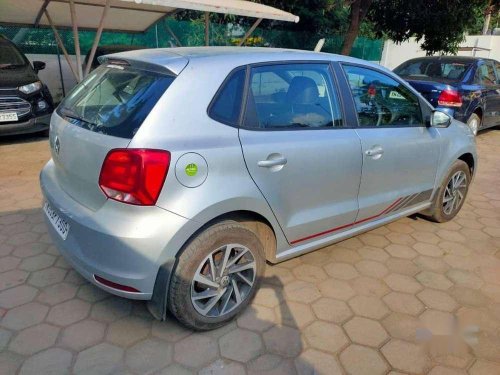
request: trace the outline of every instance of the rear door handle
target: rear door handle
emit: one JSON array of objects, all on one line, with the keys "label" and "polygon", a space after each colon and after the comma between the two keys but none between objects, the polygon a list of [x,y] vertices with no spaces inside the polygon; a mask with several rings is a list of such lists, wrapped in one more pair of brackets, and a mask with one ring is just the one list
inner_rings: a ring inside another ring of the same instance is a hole
[{"label": "rear door handle", "polygon": [[379,146],[375,146],[365,151],[365,154],[370,157],[380,157],[384,152],[383,148]]},{"label": "rear door handle", "polygon": [[282,158],[271,159],[258,161],[257,165],[260,167],[269,168],[276,166],[283,166],[287,163],[287,159],[284,157],[280,157]]}]

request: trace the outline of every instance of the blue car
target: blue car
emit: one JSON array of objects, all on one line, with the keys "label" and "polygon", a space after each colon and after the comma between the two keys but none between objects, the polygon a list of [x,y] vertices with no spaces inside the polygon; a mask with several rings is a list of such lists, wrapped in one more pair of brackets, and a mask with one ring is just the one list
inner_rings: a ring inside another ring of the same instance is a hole
[{"label": "blue car", "polygon": [[411,59],[397,67],[394,72],[407,81],[429,101],[435,108],[447,113],[459,121],[467,123],[475,135],[479,130],[500,125],[500,63],[496,60],[472,57],[442,56],[440,57],[427,57]]}]

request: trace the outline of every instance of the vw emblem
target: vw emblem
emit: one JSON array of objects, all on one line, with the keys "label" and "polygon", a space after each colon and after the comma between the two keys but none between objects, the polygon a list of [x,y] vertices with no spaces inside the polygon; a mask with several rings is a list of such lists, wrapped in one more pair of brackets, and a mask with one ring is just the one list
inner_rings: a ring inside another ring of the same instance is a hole
[{"label": "vw emblem", "polygon": [[57,135],[56,135],[54,139],[54,151],[57,153],[55,154],[59,154],[60,150],[60,141]]}]

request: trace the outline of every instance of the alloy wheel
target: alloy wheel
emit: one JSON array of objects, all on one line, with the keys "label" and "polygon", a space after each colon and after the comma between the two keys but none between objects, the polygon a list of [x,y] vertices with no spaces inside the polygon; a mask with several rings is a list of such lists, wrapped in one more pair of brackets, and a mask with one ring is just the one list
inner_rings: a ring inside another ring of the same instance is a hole
[{"label": "alloy wheel", "polygon": [[443,199],[443,210],[446,215],[450,215],[459,209],[465,197],[466,192],[467,188],[467,178],[466,174],[462,171],[456,171],[451,178],[448,183],[445,189]]},{"label": "alloy wheel", "polygon": [[200,264],[194,275],[191,285],[191,300],[193,305],[197,312],[206,317],[219,317],[227,314],[239,306],[248,296],[254,285],[256,274],[256,263],[253,253],[246,247],[239,244],[227,244],[211,252]]}]

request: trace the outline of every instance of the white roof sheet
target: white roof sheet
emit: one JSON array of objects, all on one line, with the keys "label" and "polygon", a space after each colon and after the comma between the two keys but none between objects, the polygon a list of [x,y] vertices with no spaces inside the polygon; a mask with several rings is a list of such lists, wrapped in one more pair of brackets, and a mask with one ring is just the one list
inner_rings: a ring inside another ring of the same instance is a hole
[{"label": "white roof sheet", "polygon": [[[236,15],[293,22],[298,22],[298,17],[292,14],[269,6],[242,0],[111,0],[111,6],[104,24],[104,30],[115,30],[137,32],[143,31],[164,16],[181,9],[186,9]],[[0,0],[0,24],[33,25],[44,5],[45,0]],[[97,29],[106,0],[75,0],[75,5],[78,27],[88,29]],[[50,0],[46,7],[56,27],[71,27],[71,20],[69,4],[69,0]],[[43,14],[39,21],[40,25],[48,25],[48,20]]]}]

